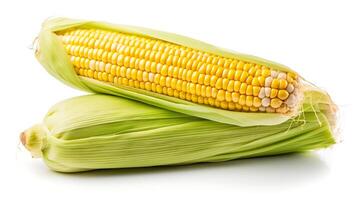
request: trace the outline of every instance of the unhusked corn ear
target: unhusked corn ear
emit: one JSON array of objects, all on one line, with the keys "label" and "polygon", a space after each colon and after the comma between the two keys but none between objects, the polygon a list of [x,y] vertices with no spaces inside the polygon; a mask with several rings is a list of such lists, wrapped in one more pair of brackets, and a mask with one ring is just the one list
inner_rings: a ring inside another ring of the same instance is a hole
[{"label": "unhusked corn ear", "polygon": [[[216,162],[242,158],[282,154],[292,152],[298,152],[328,147],[335,143],[330,124],[323,113],[306,112],[302,115],[277,125],[243,127],[221,123],[174,112],[120,97],[99,94],[72,98],[57,104],[50,109],[43,122],[28,129],[20,135],[23,144],[31,153],[33,157],[41,157],[51,169],[61,172],[75,172],[99,169],[138,167],[185,164],[204,162]],[[231,104],[227,103],[228,109]]]},{"label": "unhusked corn ear", "polygon": [[49,73],[70,86],[91,92],[111,94],[128,98],[173,111],[222,123],[242,126],[273,125],[280,124],[307,111],[322,112],[328,119],[334,119],[336,107],[326,92],[308,83],[295,72],[286,66],[260,58],[219,48],[203,42],[174,34],[144,28],[110,24],[99,22],[56,18],[45,22],[37,40],[36,57]]},{"label": "unhusked corn ear", "polygon": [[[153,38],[103,29],[83,28],[74,28],[57,32],[63,43],[77,74],[81,76],[90,78],[116,85],[122,85],[141,89],[182,99],[196,103],[217,107],[222,109],[247,112],[268,112],[287,113],[296,110],[302,94],[299,90],[301,84],[297,74],[280,70],[275,70],[268,66],[262,65],[255,62],[225,57],[207,52]],[[264,104],[253,104],[253,98],[266,99]]]}]

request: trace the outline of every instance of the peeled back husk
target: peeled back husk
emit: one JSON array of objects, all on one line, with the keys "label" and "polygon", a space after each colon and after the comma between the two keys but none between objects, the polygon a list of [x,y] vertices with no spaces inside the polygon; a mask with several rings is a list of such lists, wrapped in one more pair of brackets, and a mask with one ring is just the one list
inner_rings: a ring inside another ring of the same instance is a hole
[{"label": "peeled back husk", "polygon": [[75,20],[64,18],[54,18],[45,22],[39,35],[36,50],[36,56],[40,62],[52,76],[73,87],[90,92],[110,94],[140,101],[155,106],[173,111],[222,123],[230,124],[245,127],[261,125],[277,125],[288,121],[306,112],[321,113],[330,120],[332,126],[334,126],[336,108],[327,93],[305,81],[300,77],[304,83],[301,89],[303,91],[299,102],[299,106],[294,112],[286,114],[276,113],[259,113],[231,111],[207,106],[194,103],[177,98],[122,85],[115,85],[77,75],[62,42],[57,34],[59,32],[76,28],[102,29],[157,39],[203,51],[228,58],[237,59],[248,62],[252,62],[269,67],[272,69],[281,70],[287,72],[293,72],[293,70],[283,65],[260,58],[227,50],[190,38],[170,33],[145,28],[121,25],[117,25],[101,22],[81,20]]},{"label": "peeled back husk", "polygon": [[21,141],[34,157],[41,157],[48,166],[53,170],[61,172],[75,172],[102,169],[140,167],[170,165],[179,165],[203,162],[218,162],[241,158],[247,158],[281,154],[293,152],[298,152],[328,147],[335,143],[330,124],[325,115],[319,112],[308,112],[277,125],[244,127],[222,123],[179,113],[124,98],[106,95],[95,94],[68,99],[53,106],[46,115],[42,123],[33,126],[21,134]]}]

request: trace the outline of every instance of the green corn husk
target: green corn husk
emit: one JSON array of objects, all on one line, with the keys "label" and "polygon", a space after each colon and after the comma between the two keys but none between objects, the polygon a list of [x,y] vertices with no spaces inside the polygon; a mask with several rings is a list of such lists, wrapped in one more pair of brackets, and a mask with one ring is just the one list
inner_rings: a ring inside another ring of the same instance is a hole
[{"label": "green corn husk", "polygon": [[299,108],[294,112],[288,114],[268,113],[258,113],[230,111],[197,104],[188,101],[135,88],[111,84],[84,77],[79,76],[74,72],[74,67],[65,51],[63,44],[55,33],[74,28],[95,28],[115,31],[164,40],[172,43],[189,47],[225,57],[238,59],[243,61],[252,62],[267,66],[273,69],[289,72],[293,72],[293,70],[283,65],[260,58],[227,50],[190,38],[173,34],[145,28],[121,25],[116,25],[100,22],[80,20],[75,20],[64,18],[55,18],[45,22],[39,35],[36,56],[40,62],[50,74],[70,86],[90,92],[110,94],[136,100],[162,108],[177,112],[218,122],[246,127],[261,125],[275,125],[283,123],[306,112],[310,112],[323,113],[329,120],[332,126],[334,126],[336,108],[327,93],[314,86],[311,85],[306,82],[301,89],[303,92]]},{"label": "green corn husk", "polygon": [[119,97],[98,94],[72,98],[59,103],[51,108],[41,124],[35,125],[21,134],[21,141],[34,157],[41,157],[51,169],[61,172],[77,172],[98,169],[139,167],[167,165],[178,165],[202,162],[220,162],[234,159],[273,155],[310,150],[327,147],[335,143],[330,124],[325,115],[319,112],[308,112],[277,125],[243,127],[221,123],[175,112]]}]

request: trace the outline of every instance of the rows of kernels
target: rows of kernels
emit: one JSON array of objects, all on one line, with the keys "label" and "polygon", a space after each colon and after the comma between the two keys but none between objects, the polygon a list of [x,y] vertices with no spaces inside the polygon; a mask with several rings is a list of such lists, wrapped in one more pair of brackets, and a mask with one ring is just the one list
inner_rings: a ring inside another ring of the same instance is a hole
[{"label": "rows of kernels", "polygon": [[[152,63],[151,64],[147,61],[146,62],[150,64],[145,64],[145,60],[140,60],[140,62],[136,62],[135,69],[145,70],[151,72],[155,73],[159,71],[161,75],[177,78],[177,70],[178,72],[178,78],[196,83],[214,86],[218,89],[222,88],[230,92],[234,91],[242,93],[247,93],[247,95],[251,95],[258,96],[260,88],[259,86],[247,85],[247,83],[242,83],[239,81],[230,80],[226,79],[218,78],[218,80],[216,76],[209,77],[208,75],[203,76],[202,74],[198,75],[196,71],[192,72],[191,70],[184,69],[175,67],[163,65]],[[73,57],[76,58],[72,61],[77,65],[86,66],[93,66],[95,60],[86,59],[79,57]],[[282,100],[286,99],[286,94],[289,93],[285,90],[279,90],[279,96]],[[123,66],[126,67],[133,67],[131,63],[125,63],[124,61]],[[287,85],[286,80],[280,80],[280,83],[284,83],[284,85]],[[105,63],[100,61],[100,64],[104,67]],[[72,53],[75,55],[80,56],[80,53]],[[186,79],[182,74],[188,74]],[[278,88],[282,89],[286,86],[280,87]],[[264,89],[270,89],[269,87]],[[274,89],[271,91],[275,91]]]},{"label": "rows of kernels", "polygon": [[[96,30],[77,30],[68,32],[62,36],[67,52],[71,55],[71,59],[75,66],[79,68],[78,73],[84,76],[114,83],[115,78],[125,78],[134,81],[144,81],[143,86],[147,83],[154,83],[158,86],[184,92],[188,94],[214,98],[216,101],[223,102],[221,108],[226,107],[230,102],[239,103],[243,106],[254,107],[253,110],[263,111],[261,102],[269,97],[269,101],[265,100],[264,111],[268,112],[276,109],[281,111],[285,110],[286,105],[293,107],[294,99],[288,98],[297,85],[297,75],[290,73],[286,73],[274,71],[267,67],[236,60],[228,59],[180,46],[158,40],[117,33],[112,33]],[[289,100],[290,104],[285,103]]]},{"label": "rows of kernels", "polygon": [[[205,97],[212,97],[217,98],[220,102],[224,99],[228,102],[232,101],[234,102],[238,102],[239,98],[247,97],[247,102],[252,102],[248,99],[255,99],[255,103],[256,107],[261,106],[256,102],[260,102],[259,98],[255,96],[241,94],[237,92],[231,92],[223,90],[218,90],[214,87],[197,84],[190,82],[174,78],[162,76],[161,74],[155,74],[144,71],[128,68],[123,66],[121,67],[109,64],[105,64],[102,62],[94,61],[93,65],[90,65],[91,61],[75,62],[77,58],[81,60],[86,58],[81,58],[72,56],[71,59],[72,61],[78,69],[78,73],[81,75],[106,81],[113,82],[114,77],[120,77],[142,82],[151,82],[163,86],[181,91],[188,92],[192,94],[196,94]],[[94,75],[100,73],[100,76]],[[249,105],[252,103],[246,103]]]},{"label": "rows of kernels", "polygon": [[[198,103],[203,104],[209,105],[225,109],[233,110],[246,111],[251,111],[255,112],[259,110],[259,106],[261,105],[260,99],[256,97],[253,98],[249,96],[240,95],[240,96],[236,98],[240,101],[229,101],[231,102],[224,101],[220,101],[215,98],[206,96],[206,97],[196,95],[184,90],[179,90],[164,86],[156,83],[146,82],[139,82],[141,81],[115,76],[114,78],[112,75],[105,72],[100,72],[94,71],[92,73],[92,77],[102,81],[108,81],[113,83],[116,85],[121,85],[134,87],[168,95]],[[86,73],[90,78],[89,73],[93,70],[80,68],[75,68],[77,73],[83,76],[86,76]]]}]

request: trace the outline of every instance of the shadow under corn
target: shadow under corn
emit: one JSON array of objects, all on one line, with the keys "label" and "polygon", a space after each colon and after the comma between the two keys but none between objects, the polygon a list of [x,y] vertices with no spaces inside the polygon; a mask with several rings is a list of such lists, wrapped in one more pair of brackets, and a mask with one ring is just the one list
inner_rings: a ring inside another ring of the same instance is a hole
[{"label": "shadow under corn", "polygon": [[140,168],[120,169],[95,170],[86,172],[67,174],[62,175],[80,179],[110,180],[115,179],[119,181],[125,180],[131,182],[150,180],[154,179],[155,183],[160,182],[166,183],[179,182],[201,183],[210,184],[229,185],[240,186],[238,185],[250,186],[273,187],[277,186],[282,187],[292,185],[306,184],[322,178],[328,173],[329,169],[325,162],[317,155],[313,153],[296,153],[290,154],[257,158],[243,159],[225,162],[213,163],[205,163],[177,166],[165,166]]}]

